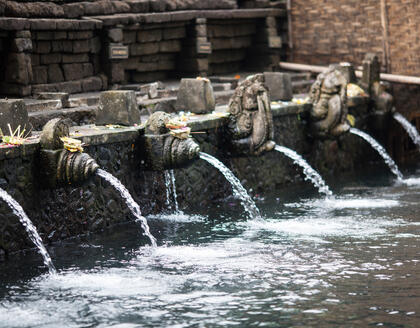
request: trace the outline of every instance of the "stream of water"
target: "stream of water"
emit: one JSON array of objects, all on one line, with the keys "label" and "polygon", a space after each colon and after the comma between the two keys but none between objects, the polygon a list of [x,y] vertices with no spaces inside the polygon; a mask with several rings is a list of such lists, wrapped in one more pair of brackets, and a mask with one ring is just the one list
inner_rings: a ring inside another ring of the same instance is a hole
[{"label": "stream of water", "polygon": [[355,128],[350,128],[350,133],[357,135],[362,138],[370,144],[381,156],[390,169],[393,174],[397,177],[399,181],[403,181],[403,176],[395,162],[392,159],[387,153],[385,149],[374,139],[366,133],[363,132]]},{"label": "stream of water", "polygon": [[261,214],[255,203],[249,195],[236,176],[224,164],[214,157],[206,153],[200,152],[200,158],[206,161],[213,166],[219,170],[231,184],[234,196],[238,198],[243,206],[245,210],[248,215],[249,219],[261,219]]},{"label": "stream of water", "polygon": [[[318,197],[309,187],[306,195],[301,188],[291,186],[258,199],[257,203],[264,215],[264,220],[240,220],[241,204],[233,206],[224,202],[195,210],[178,220],[176,216],[163,214],[148,219],[161,247],[149,247],[140,239],[134,223],[114,228],[103,234],[61,243],[51,247],[59,273],[55,275],[42,274],[33,264],[39,258],[35,251],[20,255],[2,264],[0,272],[0,327],[10,328],[95,327],[101,328],[174,327],[244,327],[420,327],[420,220],[420,184],[394,184],[385,170],[381,177],[376,169],[347,181],[334,181],[335,198]],[[414,181],[419,181],[419,169],[414,175],[404,174]]]},{"label": "stream of water", "polygon": [[276,145],[275,150],[282,153],[293,160],[293,162],[303,168],[303,171],[305,175],[306,179],[310,180],[319,191],[321,193],[331,197],[332,193],[329,188],[318,172],[311,167],[299,154],[289,148],[280,145]]},{"label": "stream of water", "polygon": [[134,200],[125,186],[115,177],[111,174],[101,169],[98,169],[96,174],[108,182],[118,191],[136,219],[136,222],[140,223],[144,233],[144,235],[148,237],[153,247],[157,247],[156,240],[150,232],[150,230],[146,218],[141,215],[141,211],[139,206]]},{"label": "stream of water", "polygon": [[18,202],[17,202],[4,190],[0,188],[0,199],[6,202],[13,212],[19,219],[19,220],[25,229],[30,239],[35,245],[43,258],[43,262],[48,269],[50,274],[55,274],[56,270],[53,264],[50,256],[44,245],[40,236],[37,230]]},{"label": "stream of water", "polygon": [[397,120],[405,130],[414,143],[419,149],[420,151],[420,136],[418,132],[416,127],[409,122],[404,116],[399,113],[395,112],[393,116],[395,120]]}]

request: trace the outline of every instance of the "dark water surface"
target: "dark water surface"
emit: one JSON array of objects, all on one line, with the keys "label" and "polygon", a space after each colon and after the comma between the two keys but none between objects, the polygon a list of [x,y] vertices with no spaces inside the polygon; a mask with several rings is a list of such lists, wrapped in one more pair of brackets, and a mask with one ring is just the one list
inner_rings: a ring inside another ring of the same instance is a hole
[{"label": "dark water surface", "polygon": [[18,256],[1,265],[0,306],[0,327],[309,327],[420,327],[420,179],[409,179],[410,185],[395,184],[389,180],[371,176],[361,182],[347,182],[332,187],[336,198],[325,199],[314,192],[305,197],[303,190],[293,190],[257,199],[264,220],[244,220],[240,204],[232,199],[196,215],[192,214],[163,215],[147,218],[160,247],[154,249],[146,245],[136,225],[121,226],[100,236],[63,243],[48,249],[60,274],[49,277],[36,252]]}]

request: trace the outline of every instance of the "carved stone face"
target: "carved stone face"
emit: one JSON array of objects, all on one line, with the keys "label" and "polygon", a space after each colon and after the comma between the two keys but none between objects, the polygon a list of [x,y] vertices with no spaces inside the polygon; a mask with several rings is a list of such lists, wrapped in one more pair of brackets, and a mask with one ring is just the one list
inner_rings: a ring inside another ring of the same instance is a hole
[{"label": "carved stone face", "polygon": [[312,104],[312,108],[310,112],[310,116],[311,120],[310,125],[312,135],[323,138],[336,137],[348,131],[350,127],[347,121],[347,81],[345,77],[336,66],[332,65],[324,72],[318,75],[316,82],[312,85],[310,95],[310,100]]},{"label": "carved stone face", "polygon": [[272,150],[275,144],[271,139],[273,138],[273,127],[271,109],[267,90],[263,84],[264,78],[262,74],[258,74],[248,78],[240,83],[229,103],[230,120],[229,129],[231,139],[231,143],[236,152],[254,155],[259,155],[265,151]]}]

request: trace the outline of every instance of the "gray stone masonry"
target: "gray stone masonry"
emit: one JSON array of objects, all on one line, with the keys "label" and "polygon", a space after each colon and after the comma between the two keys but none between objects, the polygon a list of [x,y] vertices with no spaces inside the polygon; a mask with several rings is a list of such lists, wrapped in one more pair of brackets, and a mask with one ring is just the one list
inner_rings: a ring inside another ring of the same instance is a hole
[{"label": "gray stone masonry", "polygon": [[194,113],[201,114],[212,112],[215,108],[215,99],[212,86],[210,81],[206,79],[197,79],[185,78],[181,80],[180,86],[178,92],[177,99],[175,107],[177,111],[189,111]]},{"label": "gray stone masonry", "polygon": [[128,125],[140,124],[141,120],[134,91],[106,91],[101,94],[98,107],[96,113],[96,124],[99,125],[113,124]]},{"label": "gray stone masonry", "polygon": [[290,74],[286,73],[272,72],[264,72],[265,84],[269,91],[270,99],[273,100],[289,101],[293,98],[292,85]]},{"label": "gray stone masonry", "polygon": [[30,131],[30,124],[28,118],[28,113],[24,101],[20,99],[9,99],[5,100],[3,98],[0,102],[0,128],[5,135],[9,135],[9,130],[8,125],[9,123],[13,132],[19,125],[22,131],[26,127],[26,131]]}]

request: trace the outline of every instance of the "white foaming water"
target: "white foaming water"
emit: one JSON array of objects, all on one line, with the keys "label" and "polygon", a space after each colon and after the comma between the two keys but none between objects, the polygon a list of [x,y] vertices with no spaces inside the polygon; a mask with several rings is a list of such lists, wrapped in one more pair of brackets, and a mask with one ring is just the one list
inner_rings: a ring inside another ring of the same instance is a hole
[{"label": "white foaming water", "polygon": [[7,192],[0,188],[0,199],[4,200],[12,210],[15,215],[17,216],[27,232],[29,237],[38,249],[40,254],[42,255],[44,264],[46,265],[50,273],[51,274],[55,274],[56,270],[53,264],[50,256],[43,243],[41,238],[38,233],[36,228],[26,214],[23,209]]},{"label": "white foaming water", "polygon": [[331,197],[332,193],[329,188],[324,181],[317,171],[312,168],[299,154],[292,150],[286,147],[276,145],[275,150],[282,153],[293,160],[293,162],[303,168],[303,171],[307,180],[309,180],[318,188],[319,192]]},{"label": "white foaming water", "polygon": [[396,175],[399,181],[403,181],[403,176],[401,172],[399,170],[397,165],[387,153],[386,151],[377,141],[367,134],[359,130],[354,128],[350,128],[350,133],[357,135],[362,138],[370,144],[381,156],[389,167],[392,173]]},{"label": "white foaming water", "polygon": [[404,184],[408,186],[416,186],[420,185],[420,178],[407,178],[409,179],[405,179],[401,182]]},{"label": "white foaming water", "polygon": [[288,235],[307,238],[308,237],[349,237],[349,236],[361,238],[365,237],[370,238],[375,235],[382,235],[388,233],[387,228],[401,225],[402,221],[398,220],[390,221],[392,220],[366,219],[367,218],[358,219],[354,217],[343,217],[332,220],[327,218],[311,217],[301,218],[286,220],[282,220],[259,222],[251,222],[247,223],[251,229],[256,229],[273,231],[277,233],[284,233]]},{"label": "white foaming water", "polygon": [[166,194],[166,204],[169,208],[170,204],[170,192],[171,184],[169,171],[165,170],[164,173],[165,182]]},{"label": "white foaming water", "polygon": [[412,125],[404,116],[399,113],[394,113],[393,118],[398,121],[406,131],[411,139],[412,139],[413,143],[416,144],[420,151],[420,136],[415,126]]},{"label": "white foaming water", "polygon": [[366,208],[384,208],[398,206],[399,202],[395,200],[381,199],[346,199],[330,198],[323,201],[321,200],[314,202],[314,205],[320,207],[336,209],[347,208],[353,208],[357,209]]},{"label": "white foaming water", "polygon": [[165,214],[151,215],[148,216],[149,219],[155,219],[164,221],[177,222],[181,223],[194,222],[203,222],[206,218],[200,215],[194,215],[186,214],[182,212],[178,212],[178,213]]},{"label": "white foaming water", "polygon": [[134,216],[136,217],[136,222],[139,222],[143,230],[145,235],[149,238],[152,246],[155,247],[157,246],[155,237],[151,233],[146,219],[141,214],[140,208],[138,204],[134,200],[124,185],[115,177],[109,173],[101,169],[97,169],[97,175],[104,179],[108,182],[119,192],[121,196],[124,200]]},{"label": "white foaming water", "polygon": [[247,214],[250,219],[261,219],[261,216],[259,210],[256,205],[238,179],[224,164],[217,159],[210,155],[202,152],[200,152],[200,158],[206,161],[219,170],[225,177],[230,183],[232,187],[234,196],[239,198]]}]

